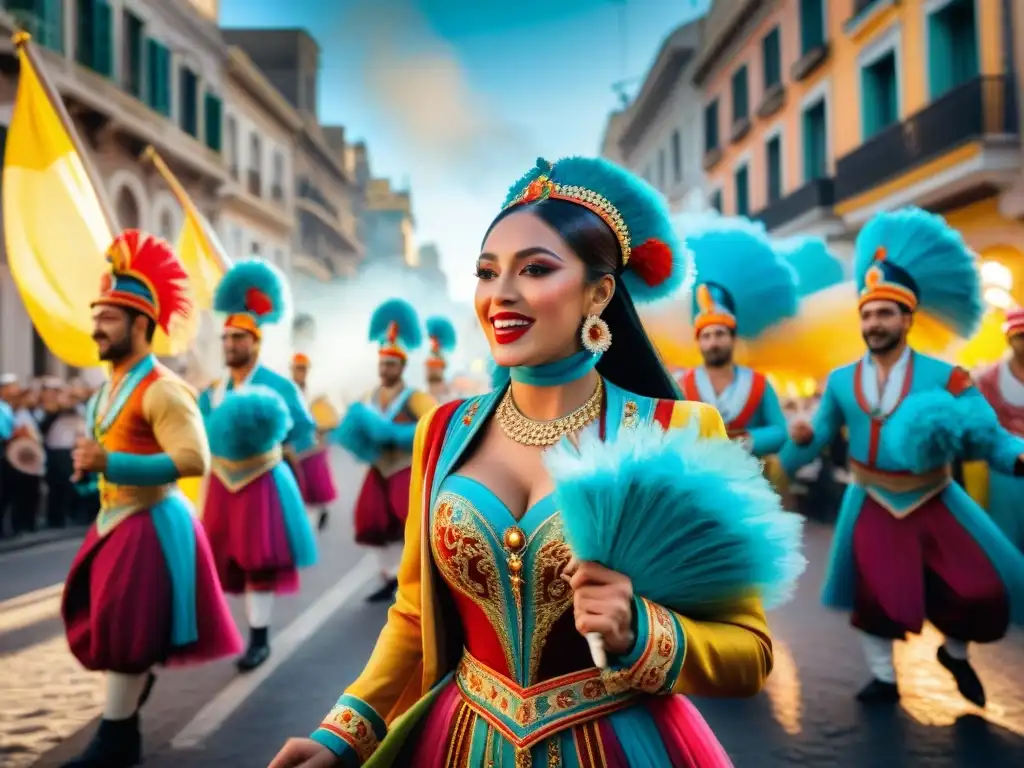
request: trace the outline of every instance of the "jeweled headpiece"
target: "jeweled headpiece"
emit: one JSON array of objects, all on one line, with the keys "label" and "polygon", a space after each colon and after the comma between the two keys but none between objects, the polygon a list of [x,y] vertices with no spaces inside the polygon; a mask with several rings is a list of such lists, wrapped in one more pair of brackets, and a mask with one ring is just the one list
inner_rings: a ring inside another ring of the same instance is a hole
[{"label": "jeweled headpiece", "polygon": [[513,185],[503,205],[503,209],[550,199],[564,200],[586,208],[601,218],[617,238],[620,247],[622,278],[635,302],[649,302],[671,294],[686,280],[689,258],[669,222],[669,213],[660,194],[643,180],[626,170],[606,160],[570,156],[553,164],[541,158],[534,168]]},{"label": "jeweled headpiece", "polygon": [[149,317],[167,333],[174,315],[186,317],[193,306],[187,292],[188,275],[182,263],[169,244],[161,239],[136,229],[129,229],[120,234],[107,249],[106,257],[111,266],[111,271],[102,277],[99,296],[91,306],[107,305],[136,310]]}]

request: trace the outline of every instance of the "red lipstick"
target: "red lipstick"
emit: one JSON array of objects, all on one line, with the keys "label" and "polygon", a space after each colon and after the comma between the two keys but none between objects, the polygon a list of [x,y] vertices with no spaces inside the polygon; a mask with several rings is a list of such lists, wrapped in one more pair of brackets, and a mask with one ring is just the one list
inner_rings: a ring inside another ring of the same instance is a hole
[{"label": "red lipstick", "polygon": [[514,312],[500,312],[490,317],[494,332],[495,340],[502,345],[513,343],[523,337],[530,329],[535,322],[533,318]]}]

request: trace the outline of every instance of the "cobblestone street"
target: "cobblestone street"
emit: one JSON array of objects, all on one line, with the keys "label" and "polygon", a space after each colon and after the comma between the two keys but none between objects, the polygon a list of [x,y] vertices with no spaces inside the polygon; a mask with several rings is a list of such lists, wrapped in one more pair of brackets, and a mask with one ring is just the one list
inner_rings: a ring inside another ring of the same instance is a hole
[{"label": "cobblestone street", "polygon": [[[794,601],[770,617],[775,641],[775,669],[764,692],[751,700],[696,702],[739,768],[781,768],[785,766],[967,768],[1024,766],[1024,636],[1017,632],[995,646],[972,648],[972,656],[988,692],[989,705],[983,712],[964,702],[934,656],[941,638],[931,630],[896,649],[903,703],[892,709],[865,710],[852,697],[868,677],[857,639],[844,616],[821,609],[817,597],[830,534],[826,527],[809,525],[807,539],[810,568]],[[376,584],[365,577],[366,563],[350,540],[350,510],[360,470],[338,456],[336,467],[346,492],[322,540],[321,563],[307,574],[300,597],[280,601],[275,611],[274,635],[279,664],[263,677],[239,678],[230,661],[190,671],[162,671],[152,699],[143,713],[147,767],[264,766],[288,736],[308,734],[361,668],[385,619],[386,607],[367,605],[362,599]],[[0,580],[16,570],[26,596],[0,603],[0,766],[58,766],[86,743],[102,706],[103,678],[83,671],[68,652],[59,623],[59,583],[76,546],[71,542],[0,557]],[[208,704],[213,730],[195,721]],[[236,619],[244,625],[239,603],[235,603]]]}]

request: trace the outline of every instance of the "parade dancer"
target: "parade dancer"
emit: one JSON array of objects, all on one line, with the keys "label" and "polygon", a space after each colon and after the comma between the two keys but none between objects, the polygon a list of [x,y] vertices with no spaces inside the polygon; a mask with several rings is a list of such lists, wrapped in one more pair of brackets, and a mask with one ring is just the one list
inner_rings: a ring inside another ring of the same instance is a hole
[{"label": "parade dancer", "polygon": [[[337,426],[337,414],[325,397],[312,398],[307,388],[308,373],[311,366],[310,358],[305,353],[296,353],[292,359],[291,367],[292,379],[302,395],[317,426],[316,443],[293,459],[302,480],[301,487],[305,503],[310,510],[310,521],[319,532],[326,528],[329,517],[329,505],[337,499],[337,492],[329,459],[328,447],[324,440],[326,433]],[[317,416],[318,411],[326,411],[330,423],[321,424]]]},{"label": "parade dancer", "polygon": [[[977,387],[993,409],[1002,427],[1012,434],[1024,438],[1024,309],[1015,308],[1008,311],[1003,328],[1009,347],[1009,354],[1002,360],[984,370],[977,378]],[[1021,500],[1024,496],[1024,480],[989,468],[976,478],[965,468],[966,487],[973,497],[986,508],[992,518],[1010,540],[1019,550],[1024,551],[1024,511]]]},{"label": "parade dancer", "polygon": [[457,394],[451,384],[445,377],[447,365],[446,356],[454,350],[456,342],[456,334],[454,326],[447,318],[436,316],[428,319],[426,323],[427,333],[430,343],[430,354],[426,362],[426,374],[429,395],[438,403],[445,403],[457,398]]},{"label": "parade dancer", "polygon": [[[231,394],[252,385],[271,390],[284,402],[290,425],[281,444],[265,445],[262,451],[243,456],[215,450],[227,437],[211,434],[214,455],[203,507],[203,522],[210,540],[222,586],[230,594],[244,594],[251,639],[245,653],[236,661],[240,671],[249,671],[263,664],[270,654],[269,633],[274,596],[299,591],[298,569],[315,564],[316,546],[295,475],[283,455],[290,449],[299,456],[315,444],[315,425],[294,382],[259,363],[263,327],[278,322],[284,315],[286,285],[283,277],[265,261],[254,260],[236,263],[221,279],[214,296],[214,310],[227,314],[222,335],[227,376],[203,392],[198,403],[208,422]],[[241,412],[237,423],[226,422],[227,430],[265,430],[272,434],[272,421],[262,422]],[[265,434],[252,435],[252,445],[257,445]],[[217,427],[226,426],[219,418]]]},{"label": "parade dancer", "polygon": [[392,298],[377,308],[370,319],[369,338],[380,345],[378,367],[380,386],[369,395],[365,404],[376,421],[374,455],[356,503],[354,518],[356,543],[375,548],[378,555],[383,585],[368,597],[368,602],[384,602],[393,599],[397,585],[397,574],[404,538],[404,525],[408,512],[413,440],[417,422],[437,405],[430,396],[407,385],[403,378],[410,352],[422,344],[422,332],[416,311],[408,302]]},{"label": "parade dancer", "polygon": [[90,401],[87,410],[88,437],[80,438],[72,455],[75,474],[98,473],[102,507],[72,565],[63,590],[62,614],[71,651],[87,669],[107,671],[106,703],[98,731],[82,755],[66,765],[78,768],[117,768],[136,765],[142,756],[138,711],[152,689],[154,666],[199,663],[238,653],[243,646],[221,590],[205,534],[175,482],[182,478],[203,476],[210,462],[206,436],[193,393],[179,378],[155,361],[150,345],[157,326],[166,332],[174,315],[187,315],[186,270],[166,242],[133,229],[119,235],[107,253],[113,271],[104,277],[99,297],[93,304],[94,337],[101,358],[112,366],[111,378]]},{"label": "parade dancer", "polygon": [[[981,318],[980,281],[975,260],[958,233],[933,214],[912,208],[875,216],[857,236],[854,271],[858,280],[861,332],[869,351],[861,360],[832,372],[812,423],[797,423],[779,458],[790,476],[827,446],[844,424],[848,429],[851,478],[839,512],[823,594],[825,605],[852,612],[851,623],[860,633],[872,679],[856,696],[861,702],[895,702],[900,696],[893,661],[893,641],[921,631],[925,619],[946,635],[937,660],[952,674],[963,697],[982,707],[986,701],[983,687],[968,659],[968,642],[992,642],[1004,637],[1009,623],[1024,620],[1024,558],[952,477],[949,458],[920,462],[909,448],[914,432],[948,424],[947,432],[953,435],[967,416],[989,408],[965,371],[911,349],[907,337],[914,323],[940,324],[967,339]],[[1009,474],[1021,472],[1024,442],[997,428],[995,439],[989,441],[984,456],[994,469]],[[911,429],[897,429],[915,398],[947,398],[949,405],[925,414]]]},{"label": "parade dancer", "polygon": [[685,399],[713,405],[723,417],[729,437],[739,442],[757,457],[778,453],[787,438],[787,424],[774,388],[763,373],[735,364],[734,353],[738,337],[749,343],[771,326],[794,315],[797,308],[797,289],[794,273],[775,251],[764,233],[749,221],[710,215],[691,215],[684,215],[681,228],[687,246],[694,255],[695,285],[692,309],[694,332],[705,365],[686,371],[680,379]]},{"label": "parade dancer", "polygon": [[[370,764],[423,768],[580,766],[725,768],[732,763],[686,695],[748,698],[761,688],[773,664],[772,641],[760,601],[752,591],[696,618],[635,594],[626,575],[589,562],[576,571],[544,455],[547,448],[578,432],[612,441],[636,427],[686,428],[697,442],[726,439],[720,414],[704,403],[682,402],[640,320],[634,303],[666,296],[682,282],[686,260],[659,193],[629,172],[603,160],[568,158],[552,165],[542,162],[516,183],[485,236],[477,263],[476,313],[495,360],[506,372],[505,384],[486,395],[444,404],[421,421],[415,440],[410,510],[397,599],[366,668],[345,692],[311,738],[291,740],[270,768]],[[596,669],[583,633],[598,632],[615,660],[607,670]]]}]

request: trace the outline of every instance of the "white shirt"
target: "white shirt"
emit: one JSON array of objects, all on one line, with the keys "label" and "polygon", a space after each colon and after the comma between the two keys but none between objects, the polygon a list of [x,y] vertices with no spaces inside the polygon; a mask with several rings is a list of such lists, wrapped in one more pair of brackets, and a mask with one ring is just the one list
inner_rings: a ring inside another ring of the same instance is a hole
[{"label": "white shirt", "polygon": [[891,369],[883,390],[879,393],[879,384],[877,367],[870,353],[865,356],[861,371],[861,385],[866,403],[872,412],[886,417],[896,408],[900,401],[909,367],[912,352],[910,347],[906,347],[900,357]]}]

